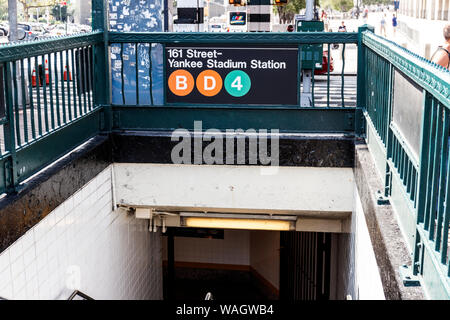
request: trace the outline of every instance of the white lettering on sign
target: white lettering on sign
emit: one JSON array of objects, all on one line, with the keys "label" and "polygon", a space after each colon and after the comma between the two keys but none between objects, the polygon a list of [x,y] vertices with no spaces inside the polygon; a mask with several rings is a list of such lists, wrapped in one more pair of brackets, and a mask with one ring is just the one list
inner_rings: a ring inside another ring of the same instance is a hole
[{"label": "white lettering on sign", "polygon": [[187,88],[187,80],[186,76],[185,76],[180,75],[175,77],[176,79],[176,89],[179,90],[186,90]]},{"label": "white lettering on sign", "polygon": [[208,59],[207,62],[207,67],[211,69],[215,69],[213,68],[220,69],[246,69],[247,67],[247,63],[243,61],[234,61],[230,59],[229,59],[225,61],[220,61],[212,59]]},{"label": "white lettering on sign", "polygon": [[168,59],[169,65],[172,68],[203,68],[203,62],[201,61],[190,61],[186,59],[182,60]]},{"label": "white lettering on sign", "polygon": [[239,91],[241,91],[243,86],[241,83],[241,76],[237,76],[233,82],[231,83],[231,87],[234,88],[235,88]]},{"label": "white lettering on sign", "polygon": [[192,49],[188,49],[186,52],[187,57],[190,58],[219,58],[217,57],[223,54],[221,52],[217,52],[217,50],[209,51],[211,50],[204,50]]},{"label": "white lettering on sign", "polygon": [[272,60],[265,61],[257,60],[251,60],[251,68],[254,69],[286,69],[286,62],[280,62]]},{"label": "white lettering on sign", "polygon": [[204,90],[214,90],[216,86],[216,81],[214,77],[209,76],[205,76],[204,79]]}]

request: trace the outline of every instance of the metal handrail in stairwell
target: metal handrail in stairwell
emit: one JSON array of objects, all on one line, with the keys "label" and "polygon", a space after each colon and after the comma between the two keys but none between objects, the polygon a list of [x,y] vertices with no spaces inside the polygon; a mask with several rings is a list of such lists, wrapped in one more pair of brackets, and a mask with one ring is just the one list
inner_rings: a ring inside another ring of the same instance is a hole
[{"label": "metal handrail in stairwell", "polygon": [[75,300],[75,297],[79,296],[85,300],[94,300],[93,298],[82,292],[78,290],[75,290],[70,296],[67,300]]}]

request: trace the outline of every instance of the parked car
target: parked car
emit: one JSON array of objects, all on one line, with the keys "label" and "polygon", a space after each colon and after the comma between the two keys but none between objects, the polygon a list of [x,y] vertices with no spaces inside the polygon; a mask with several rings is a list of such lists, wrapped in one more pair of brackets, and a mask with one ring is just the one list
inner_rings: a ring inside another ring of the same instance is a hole
[{"label": "parked car", "polygon": [[27,23],[18,23],[17,26],[17,39],[20,40],[33,40],[37,39],[37,35],[33,30],[31,25]]},{"label": "parked car", "polygon": [[34,35],[35,39],[43,37],[48,33],[48,31],[43,24],[37,23],[30,23],[31,29],[32,27],[32,32]]}]

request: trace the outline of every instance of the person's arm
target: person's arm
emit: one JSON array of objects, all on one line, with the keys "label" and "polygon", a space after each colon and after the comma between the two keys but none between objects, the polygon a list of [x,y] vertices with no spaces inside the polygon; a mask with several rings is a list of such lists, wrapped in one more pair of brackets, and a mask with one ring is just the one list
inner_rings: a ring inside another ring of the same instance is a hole
[{"label": "person's arm", "polygon": [[449,55],[446,51],[442,50],[439,50],[435,55],[431,61],[446,68],[448,68],[449,64]]}]

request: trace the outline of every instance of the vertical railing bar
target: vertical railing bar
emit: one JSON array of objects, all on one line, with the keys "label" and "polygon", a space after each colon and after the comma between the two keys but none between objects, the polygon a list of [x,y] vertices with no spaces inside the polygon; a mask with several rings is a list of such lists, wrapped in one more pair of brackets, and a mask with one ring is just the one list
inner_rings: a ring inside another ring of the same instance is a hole
[{"label": "vertical railing bar", "polygon": [[138,63],[139,59],[138,53],[139,49],[139,43],[135,43],[135,55],[136,73],[136,105],[139,105],[139,61]]},{"label": "vertical railing bar", "polygon": [[150,99],[152,107],[154,105],[153,92],[153,86],[152,65],[152,43],[149,43],[149,77],[150,95]]},{"label": "vertical railing bar", "polygon": [[372,114],[372,120],[376,129],[378,126],[378,119],[379,115],[377,111],[377,106],[376,101],[377,95],[377,78],[375,77],[374,66],[375,65],[376,65],[375,61],[377,57],[373,54],[371,59],[372,63],[372,70],[371,77],[370,81],[372,90],[370,97],[371,106]]},{"label": "vertical railing bar", "polygon": [[53,76],[52,71],[53,73],[52,64],[52,53],[49,53],[48,55],[48,59],[49,79],[49,84],[50,100],[50,104],[51,116],[50,114],[51,127],[54,131],[55,128],[55,124],[54,107],[54,103],[53,86],[52,81],[53,83]]},{"label": "vertical railing bar", "polygon": [[401,144],[399,144],[400,157],[399,168],[400,178],[403,184],[405,184],[404,179],[404,166],[405,162],[406,154],[403,148],[403,145]]},{"label": "vertical railing bar", "polygon": [[345,107],[344,90],[344,84],[345,80],[344,76],[345,70],[345,51],[346,45],[347,44],[343,43],[342,56],[342,65],[341,82],[341,91],[342,107]]},{"label": "vertical railing bar", "polygon": [[370,68],[372,68],[371,57],[370,51],[367,48],[365,51],[365,61],[367,61],[367,63],[368,67],[366,72],[365,73],[365,85],[366,83],[365,90],[366,90],[365,97],[365,103],[364,103],[366,110],[369,114],[370,119],[372,114],[371,108],[370,101],[371,94],[370,93],[371,88],[370,81],[370,77],[372,69]]},{"label": "vertical railing bar", "polygon": [[423,107],[421,127],[421,131],[420,135],[421,139],[420,155],[418,173],[417,200],[417,223],[422,223],[424,220],[424,215],[426,210],[427,202],[428,178],[428,170],[430,146],[430,137],[427,135],[430,131],[432,115],[431,116],[432,110],[431,105],[429,99],[429,94],[424,90],[423,97]]},{"label": "vertical railing bar", "polygon": [[27,112],[26,93],[25,72],[24,63],[24,59],[20,59],[21,77],[22,100],[23,106],[22,108],[23,112],[23,121],[24,141],[26,143],[28,143],[29,139],[28,134],[28,121]]},{"label": "vertical railing bar", "polygon": [[[378,101],[379,97],[379,70],[377,70],[377,74],[376,78],[374,75],[374,90],[373,101],[375,116],[375,126],[377,129],[378,134],[380,134],[379,129],[379,125],[381,113],[379,110],[379,105]],[[372,65],[377,66],[378,64],[378,55],[373,55],[374,64]],[[376,67],[373,68],[376,69]]]},{"label": "vertical railing bar", "polygon": [[90,60],[92,64],[90,72],[91,80],[92,94],[92,98],[91,96],[93,108],[96,108],[94,99],[95,101],[94,97],[96,97],[96,87],[94,84],[94,77],[95,63],[96,65],[95,58],[95,46],[91,44],[89,52],[91,52],[91,56]]},{"label": "vertical railing bar", "polygon": [[444,180],[447,174],[446,169],[447,169],[446,162],[448,162],[448,139],[450,127],[448,109],[443,107],[443,121],[444,125],[443,134],[441,137],[441,148],[440,171],[440,178],[439,180],[440,184],[438,200],[439,200],[438,205],[437,213],[438,217],[437,225],[435,246],[435,250],[438,251],[441,245],[441,241],[443,229],[442,222],[443,224],[444,207],[445,195]]},{"label": "vertical railing bar", "polygon": [[75,58],[77,73],[76,71],[77,79],[77,92],[79,108],[79,112],[80,116],[86,112],[86,108],[84,106],[84,113],[83,112],[83,107],[82,88],[83,90],[82,77],[83,77],[81,67],[81,53],[82,55],[80,48],[76,48],[76,60]]},{"label": "vertical railing bar", "polygon": [[69,55],[69,50],[65,50],[66,61],[66,65],[65,67],[67,68],[66,75],[67,95],[67,106],[68,116],[69,122],[73,120],[72,115],[72,111],[71,95],[70,90],[71,92],[70,83],[71,73]]},{"label": "vertical railing bar", "polygon": [[427,230],[429,215],[432,199],[429,198],[432,196],[431,188],[429,187],[429,183],[433,180],[433,169],[434,161],[433,163],[434,151],[434,140],[436,129],[435,114],[437,111],[434,104],[434,100],[431,100],[431,114],[430,123],[431,125],[429,137],[428,136],[429,142],[428,162],[427,183],[427,188],[425,189],[426,195],[426,201],[424,213],[424,222]]},{"label": "vertical railing bar", "polygon": [[87,84],[87,88],[86,86],[87,91],[88,107],[89,110],[92,111],[93,107],[92,108],[91,91],[92,84],[91,79],[91,72],[92,68],[91,67],[90,50],[88,45],[85,49],[86,54],[85,55],[85,60],[87,60],[86,64],[87,72],[86,78]]},{"label": "vertical railing bar", "polygon": [[[165,84],[163,87],[163,105],[166,105],[167,101],[167,89]],[[162,48],[163,52],[163,61],[167,61],[166,56],[166,45],[165,43],[161,43]],[[163,67],[163,79],[167,79],[167,68],[164,62]]]},{"label": "vertical railing bar", "polygon": [[87,101],[87,89],[88,91],[87,84],[87,76],[86,65],[85,56],[86,54],[85,47],[82,47],[81,50],[81,54],[82,58],[80,58],[80,61],[82,61],[82,78],[81,76],[83,83],[83,96],[84,110],[86,114],[89,110],[88,109],[89,107]]},{"label": "vertical railing bar", "polygon": [[56,104],[56,108],[55,112],[56,112],[57,125],[58,127],[61,126],[60,104],[59,88],[58,69],[58,52],[55,52],[54,54],[54,58],[55,78],[55,88]]},{"label": "vertical railing bar", "polygon": [[46,72],[47,60],[45,59],[45,55],[42,55],[42,59],[43,73],[43,86],[44,106],[44,111],[45,115],[44,116],[44,120],[45,128],[46,132],[49,132],[48,110],[47,88],[47,77]]},{"label": "vertical railing bar", "polygon": [[434,120],[436,123],[437,128],[434,137],[434,160],[432,182],[432,188],[431,209],[429,213],[428,226],[427,225],[427,221],[425,221],[425,227],[429,227],[429,237],[431,241],[434,237],[434,227],[435,223],[434,220],[436,211],[437,203],[437,197],[438,193],[437,191],[438,187],[439,159],[439,139],[442,133],[442,106],[438,104],[437,107],[435,103],[435,107],[437,110],[436,117]]},{"label": "vertical railing bar", "polygon": [[381,95],[381,105],[382,115],[381,130],[382,136],[381,140],[385,143],[386,143],[386,132],[387,112],[387,103],[386,99],[387,95],[386,92],[388,92],[386,84],[387,76],[386,64],[385,61],[380,59],[380,62],[382,62],[382,68],[383,78],[382,76],[380,85],[382,89],[385,94]]},{"label": "vertical railing bar", "polygon": [[411,184],[411,166],[412,166],[411,162],[410,162],[408,157],[407,156],[406,173],[406,180],[405,178],[406,184],[406,189],[407,193],[410,193],[411,187],[410,182]]},{"label": "vertical railing bar", "polygon": [[400,156],[399,147],[399,142],[397,137],[395,135],[395,155],[394,164],[396,169],[397,167],[397,171],[400,172],[399,167]]},{"label": "vertical railing bar", "polygon": [[[388,111],[388,96],[389,95],[385,94],[382,97],[383,107],[382,105],[383,111],[383,115],[382,132],[383,136],[382,140],[385,145],[387,141],[387,133]],[[385,93],[389,92],[388,87],[388,76],[389,78],[388,69],[388,65],[384,59],[383,60],[383,79],[382,84],[383,92]]]},{"label": "vertical railing bar", "polygon": [[41,87],[40,79],[39,66],[38,68],[39,60],[38,62],[39,58],[37,55],[35,58],[35,68],[37,76],[36,77],[36,82],[37,102],[38,130],[39,136],[42,136],[42,125],[41,110],[40,91],[40,85]]},{"label": "vertical railing bar", "polygon": [[315,74],[314,76],[315,70],[315,65],[313,62],[312,75],[312,84],[311,82],[312,88],[311,92],[312,94],[312,107],[315,107],[315,99],[314,95],[315,95],[314,89],[315,85]]},{"label": "vertical railing bar", "polygon": [[391,135],[393,136],[392,139],[393,140],[392,147],[392,156],[391,154],[392,159],[392,163],[396,164],[396,151],[397,139],[395,135]]},{"label": "vertical railing bar", "polygon": [[71,58],[71,62],[72,66],[71,70],[72,70],[72,85],[73,105],[73,113],[75,120],[78,116],[78,112],[77,107],[78,109],[77,97],[78,99],[77,92],[77,87],[78,89],[76,78],[77,80],[76,73],[76,69],[74,51],[76,49],[71,49],[71,55],[70,53]]},{"label": "vertical railing bar", "polygon": [[298,101],[300,108],[302,105],[301,99],[302,93],[302,45],[300,45],[302,44],[298,45],[298,86]]},{"label": "vertical railing bar", "polygon": [[417,183],[416,185],[417,173],[415,166],[413,164],[412,179],[412,184],[411,195],[410,199],[415,203],[416,193]]},{"label": "vertical railing bar", "polygon": [[[62,122],[65,124],[67,120],[66,117],[66,111],[65,94],[65,90],[64,71],[65,73],[64,60],[63,62],[64,57],[62,52],[59,52],[60,63],[61,71],[60,69],[61,75],[61,100],[63,116]],[[68,75],[66,71],[66,73],[66,78]]]},{"label": "vertical railing bar", "polygon": [[[13,87],[13,106],[15,107],[10,109],[15,111],[12,112],[15,113],[15,124],[16,142],[16,146],[21,146],[20,122],[19,105],[18,90],[17,77],[16,79],[17,71],[17,61],[13,61],[11,62],[12,66],[12,73],[14,76],[12,77]],[[14,116],[9,118],[14,119]]]},{"label": "vertical railing bar", "polygon": [[[448,238],[450,223],[450,161],[447,160],[447,172],[446,176],[445,199],[445,213],[443,225],[442,247],[441,256],[441,263],[445,264],[447,259],[448,253],[447,255],[448,247]],[[450,264],[450,258],[449,260],[449,266]]]},{"label": "vertical railing bar", "polygon": [[124,54],[123,56],[124,50],[124,45],[125,44],[121,43],[121,49],[120,53],[121,63],[121,81],[122,95],[122,99],[123,105],[126,105],[125,89],[125,85],[124,66]]},{"label": "vertical railing bar", "polygon": [[327,108],[331,107],[330,106],[330,70],[331,58],[330,43],[327,44],[328,55],[327,72]]},{"label": "vertical railing bar", "polygon": [[404,149],[403,150],[403,160],[402,164],[403,178],[403,183],[406,187],[407,186],[407,182],[408,176],[407,178],[408,171],[407,173],[408,167],[408,155]]},{"label": "vertical railing bar", "polygon": [[[11,73],[11,64],[14,64],[16,62],[5,62],[3,73],[4,71],[5,109],[6,107],[5,114],[7,121],[3,126],[4,134],[5,152],[9,152],[11,156],[9,163],[9,168],[5,165],[5,184],[7,191],[15,191],[16,181],[16,170],[17,166],[16,163],[17,159],[16,154],[15,129],[14,126],[15,124],[13,107],[13,87],[12,89],[13,76]],[[7,170],[9,175],[9,180],[7,174]]]},{"label": "vertical railing bar", "polygon": [[32,81],[32,66],[31,57],[29,57],[28,60],[28,64],[29,84],[29,88],[30,108],[30,116],[32,139],[35,139],[36,137],[35,119],[34,114],[34,99]]}]

